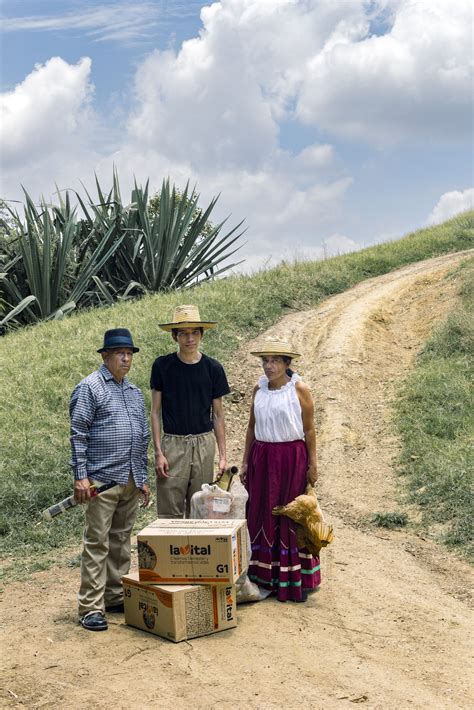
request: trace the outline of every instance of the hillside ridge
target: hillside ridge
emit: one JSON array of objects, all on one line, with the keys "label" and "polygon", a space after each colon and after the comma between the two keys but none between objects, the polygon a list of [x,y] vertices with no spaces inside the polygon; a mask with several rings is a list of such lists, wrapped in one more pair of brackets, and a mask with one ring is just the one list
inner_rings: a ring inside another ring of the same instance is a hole
[{"label": "hillside ridge", "polygon": [[[111,620],[109,632],[93,639],[75,624],[75,597],[79,570],[62,566],[8,586],[1,603],[9,619],[9,632],[4,644],[6,659],[5,686],[14,693],[7,698],[9,707],[57,707],[58,703],[73,708],[127,708],[136,704],[138,692],[140,707],[164,706],[205,708],[217,703],[225,710],[244,708],[318,707],[344,709],[357,702],[374,709],[469,707],[473,686],[468,671],[470,613],[468,593],[472,572],[468,566],[415,530],[383,533],[367,524],[366,513],[376,508],[391,508],[397,495],[394,460],[398,445],[390,419],[390,401],[395,384],[411,369],[417,352],[432,328],[456,301],[455,282],[446,277],[466,255],[456,254],[411,265],[359,285],[322,303],[318,309],[287,315],[263,335],[288,337],[302,350],[301,371],[316,397],[319,438],[320,480],[317,485],[323,508],[335,527],[336,541],[322,552],[323,585],[305,604],[281,604],[272,599],[240,607],[237,629],[176,645],[125,626],[121,617]],[[238,463],[252,385],[260,371],[258,360],[250,356],[248,342],[239,350],[229,370],[235,396],[228,406],[229,458]]]}]

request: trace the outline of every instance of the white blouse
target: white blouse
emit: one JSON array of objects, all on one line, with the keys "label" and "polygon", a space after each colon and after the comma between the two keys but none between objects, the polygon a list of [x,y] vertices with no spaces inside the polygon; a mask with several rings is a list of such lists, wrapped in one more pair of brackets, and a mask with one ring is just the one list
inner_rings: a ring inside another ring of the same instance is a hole
[{"label": "white blouse", "polygon": [[259,379],[258,384],[259,388],[256,392],[254,402],[255,424],[255,438],[260,441],[267,442],[284,442],[304,439],[304,433],[301,407],[295,385],[301,378],[294,372],[291,380],[281,388],[273,390],[268,388],[268,378],[263,374]]}]

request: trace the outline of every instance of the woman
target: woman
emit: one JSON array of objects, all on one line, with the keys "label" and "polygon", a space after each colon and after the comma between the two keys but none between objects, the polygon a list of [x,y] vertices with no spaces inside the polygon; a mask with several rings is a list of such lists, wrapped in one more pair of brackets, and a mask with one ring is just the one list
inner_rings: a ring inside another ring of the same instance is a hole
[{"label": "woman", "polygon": [[300,357],[288,343],[280,341],[266,341],[261,349],[250,353],[261,358],[264,372],[254,390],[242,466],[242,476],[249,494],[247,519],[252,546],[252,555],[248,576],[261,587],[272,590],[280,601],[305,601],[308,590],[316,589],[320,582],[319,559],[315,558],[305,549],[298,549],[294,522],[284,516],[272,516],[272,508],[286,504],[305,491],[308,481],[313,485],[317,479],[316,441],[313,417],[314,409],[310,391],[297,374],[288,369],[293,358]]}]

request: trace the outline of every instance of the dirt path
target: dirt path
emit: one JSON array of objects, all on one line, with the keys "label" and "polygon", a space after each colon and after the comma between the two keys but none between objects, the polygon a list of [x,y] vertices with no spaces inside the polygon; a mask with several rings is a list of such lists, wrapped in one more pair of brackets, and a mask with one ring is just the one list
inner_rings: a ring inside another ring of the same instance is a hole
[{"label": "dirt path", "polygon": [[[125,626],[122,617],[111,619],[108,633],[88,634],[75,624],[75,595],[79,570],[61,568],[34,576],[27,584],[11,584],[2,599],[4,684],[0,702],[1,707],[130,708],[205,708],[215,704],[224,710],[238,708],[349,708],[358,703],[367,708],[469,708],[474,702],[468,663],[472,623],[468,592],[473,577],[469,568],[430,540],[409,532],[383,532],[368,525],[368,516],[374,511],[400,510],[393,464],[399,445],[392,433],[389,408],[394,386],[412,366],[414,357],[433,326],[452,306],[456,287],[445,275],[462,259],[458,254],[419,263],[364,283],[323,303],[317,310],[289,315],[267,333],[292,339],[305,355],[298,366],[316,396],[319,437],[320,480],[318,487],[322,503],[336,530],[336,542],[322,553],[323,585],[304,605],[271,601],[239,607],[239,626],[234,630],[176,645]],[[235,400],[227,407],[230,433],[230,460],[239,462],[251,389],[260,372],[257,360],[241,352],[231,372]],[[407,508],[413,521],[416,512]]]}]

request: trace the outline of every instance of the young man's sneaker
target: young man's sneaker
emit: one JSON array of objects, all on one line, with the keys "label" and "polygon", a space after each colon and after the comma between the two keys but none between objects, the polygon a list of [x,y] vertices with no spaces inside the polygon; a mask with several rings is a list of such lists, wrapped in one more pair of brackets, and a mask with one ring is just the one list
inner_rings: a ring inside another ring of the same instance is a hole
[{"label": "young man's sneaker", "polygon": [[84,615],[80,620],[82,627],[88,630],[94,631],[98,631],[107,630],[108,626],[105,616],[102,612],[98,611],[91,611]]},{"label": "young man's sneaker", "polygon": [[123,602],[122,602],[112,605],[106,605],[104,610],[108,613],[124,613],[124,606]]}]

